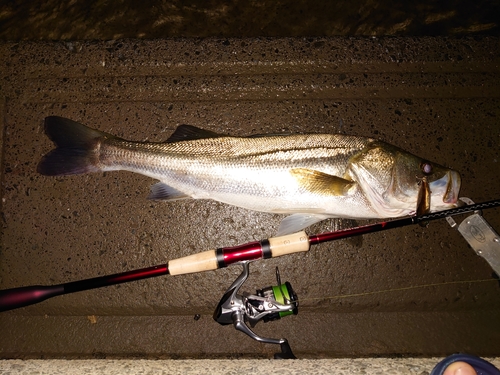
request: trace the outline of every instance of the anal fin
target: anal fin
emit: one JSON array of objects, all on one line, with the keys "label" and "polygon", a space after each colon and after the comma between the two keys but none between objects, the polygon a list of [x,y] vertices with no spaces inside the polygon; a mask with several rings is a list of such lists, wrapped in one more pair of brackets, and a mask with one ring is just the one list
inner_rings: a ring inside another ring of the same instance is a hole
[{"label": "anal fin", "polygon": [[191,198],[191,197],[184,193],[162,182],[159,182],[151,186],[150,195],[149,193],[148,199],[153,200],[177,200]]}]

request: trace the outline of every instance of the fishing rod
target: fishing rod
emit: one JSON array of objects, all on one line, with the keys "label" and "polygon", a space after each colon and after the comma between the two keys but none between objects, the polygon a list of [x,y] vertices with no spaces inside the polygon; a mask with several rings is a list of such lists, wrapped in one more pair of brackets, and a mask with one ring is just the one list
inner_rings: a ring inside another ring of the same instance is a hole
[{"label": "fishing rod", "polygon": [[[461,223],[458,229],[476,252],[488,261],[497,274],[500,274],[500,253],[498,249],[500,241],[497,235],[481,216],[481,210],[500,206],[500,199],[475,204],[465,197],[466,205],[447,210],[360,226],[342,230],[312,235],[308,235],[303,231],[288,235],[251,242],[231,247],[226,247],[210,250],[169,261],[165,264],[109,275],[54,285],[38,285],[0,290],[0,312],[35,304],[56,296],[165,275],[179,275],[214,270],[238,263],[243,265],[242,273],[226,292],[219,303],[214,314],[214,319],[221,324],[234,324],[235,328],[243,332],[258,341],[281,345],[282,353],[275,354],[275,358],[294,358],[286,339],[270,339],[259,337],[245,325],[246,320],[253,326],[260,320],[269,321],[275,320],[284,316],[297,313],[298,303],[296,295],[289,283],[282,284],[277,270],[277,286],[269,287],[257,291],[257,295],[238,295],[238,290],[248,277],[250,261],[272,258],[294,253],[308,251],[311,245],[416,224],[420,224],[439,219],[446,218],[453,228],[456,224],[451,216],[472,212],[476,212]],[[496,244],[494,249],[491,243]]]}]

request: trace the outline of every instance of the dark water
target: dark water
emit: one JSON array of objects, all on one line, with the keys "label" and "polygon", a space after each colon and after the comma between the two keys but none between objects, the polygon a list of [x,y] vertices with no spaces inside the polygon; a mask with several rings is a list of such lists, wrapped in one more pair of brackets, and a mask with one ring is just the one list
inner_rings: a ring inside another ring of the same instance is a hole
[{"label": "dark water", "polygon": [[480,34],[499,35],[500,1],[491,0],[409,1],[394,2],[373,0],[336,1],[281,0],[273,1],[223,0],[153,1],[146,5],[139,1],[121,0],[113,1],[101,0],[93,2],[52,0],[41,2],[21,0],[0,2],[0,40],[55,40],[140,38],[149,39],[176,37],[208,37],[212,36],[227,37],[333,36],[364,35],[378,36],[387,35],[437,35],[442,36]]}]

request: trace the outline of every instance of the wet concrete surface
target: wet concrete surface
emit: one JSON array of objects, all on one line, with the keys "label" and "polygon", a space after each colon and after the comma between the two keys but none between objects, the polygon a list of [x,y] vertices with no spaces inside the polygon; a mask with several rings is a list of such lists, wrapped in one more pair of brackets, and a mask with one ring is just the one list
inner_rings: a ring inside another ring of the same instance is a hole
[{"label": "wet concrete surface", "polygon": [[[43,132],[43,118],[48,115],[64,116],[131,140],[165,141],[178,124],[186,123],[218,132],[240,135],[260,133],[327,132],[373,136],[461,172],[462,194],[478,202],[499,198],[499,37],[474,38],[345,38],[211,39],[125,40],[106,42],[19,42],[0,44],[2,108],[2,244],[0,252],[0,288],[61,283],[149,266],[214,247],[229,246],[274,235],[282,216],[252,212],[210,201],[152,202],[145,200],[153,180],[124,172],[53,178],[38,175],[35,168],[41,156],[53,147]],[[275,282],[274,269],[279,266],[283,279],[291,282],[300,299],[299,315],[259,326],[254,329],[264,336],[288,338],[296,354],[303,358],[346,356],[441,355],[462,351],[484,356],[500,354],[500,287],[487,263],[470,249],[462,237],[443,220],[424,227],[414,226],[363,236],[362,244],[343,240],[313,247],[309,253],[252,263],[250,280],[242,288],[249,293]],[[0,354],[1,358],[154,356],[162,358],[269,357],[278,348],[258,343],[213,321],[211,315],[220,297],[240,272],[239,266],[200,274],[158,278],[60,297],[0,315]],[[483,212],[493,228],[500,229],[500,212],[496,209]],[[309,233],[329,231],[333,224],[327,220],[309,229]]]}]

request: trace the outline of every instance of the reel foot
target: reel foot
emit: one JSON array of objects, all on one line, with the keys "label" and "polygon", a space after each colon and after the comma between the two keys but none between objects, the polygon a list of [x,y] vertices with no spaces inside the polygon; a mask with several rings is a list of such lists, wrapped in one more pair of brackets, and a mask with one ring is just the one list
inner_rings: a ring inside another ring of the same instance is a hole
[{"label": "reel foot", "polygon": [[280,344],[281,349],[281,353],[275,353],[274,355],[274,359],[297,359],[297,358],[293,353],[289,344],[287,340],[284,340],[286,341]]}]

